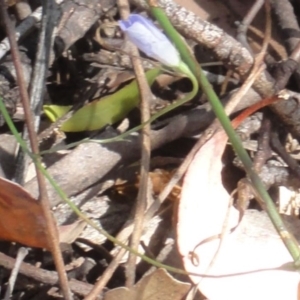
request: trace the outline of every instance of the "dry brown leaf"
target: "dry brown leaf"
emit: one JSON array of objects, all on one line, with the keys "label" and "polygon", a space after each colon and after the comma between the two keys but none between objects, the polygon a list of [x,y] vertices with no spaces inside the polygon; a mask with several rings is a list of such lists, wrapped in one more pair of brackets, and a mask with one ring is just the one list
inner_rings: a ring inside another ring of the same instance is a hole
[{"label": "dry brown leaf", "polygon": [[[161,169],[156,169],[153,171],[148,173],[151,180],[154,195],[158,195],[165,187],[175,172],[175,168],[171,171],[169,171]],[[126,195],[130,197],[132,197],[132,193],[137,193],[139,186],[140,177],[141,176],[137,175],[136,182],[133,184],[128,183],[125,181],[118,179],[116,182],[115,186],[115,190],[121,195]],[[177,201],[179,197],[181,189],[179,185],[175,185],[171,192],[170,192],[167,199],[173,201]]]},{"label": "dry brown leaf", "polygon": [[[40,202],[35,199],[24,189],[20,186],[12,182],[2,178],[0,178],[0,239],[20,243],[32,247],[50,249],[47,238],[46,220],[41,207]],[[86,225],[84,221],[80,220],[72,224],[60,226],[58,230],[60,242],[67,243],[71,243],[79,236]]]},{"label": "dry brown leaf", "polygon": [[124,288],[126,287],[117,288],[106,293],[105,300],[157,300],[182,300],[187,294],[190,288],[190,284],[181,282],[176,280],[169,275],[164,269],[158,269],[151,274],[142,278],[132,289]]},{"label": "dry brown leaf", "polygon": [[2,178],[0,178],[0,239],[20,243],[29,246],[50,249],[47,237],[46,224],[46,220],[44,216],[42,208],[39,202],[32,197],[27,191],[17,184]]},{"label": "dry brown leaf", "polygon": [[[197,246],[202,240],[222,232],[222,225],[225,218],[230,197],[222,184],[221,176],[222,166],[221,157],[226,144],[227,138],[223,132],[219,132],[200,149],[187,171],[182,188],[182,195],[179,205],[177,231],[177,240],[179,251],[182,256],[186,271],[203,275],[199,276],[190,276],[191,280],[198,285],[199,290],[210,300],[222,300],[226,299],[235,300],[261,300],[270,299],[274,300],[291,299],[297,299],[297,288],[299,280],[299,274],[292,269],[292,258],[277,234],[266,214],[256,211],[248,211],[238,228],[231,234],[227,235],[221,247],[213,266],[209,268],[219,245],[219,239],[215,239]],[[230,211],[230,229],[238,223],[239,214],[233,206]]]}]

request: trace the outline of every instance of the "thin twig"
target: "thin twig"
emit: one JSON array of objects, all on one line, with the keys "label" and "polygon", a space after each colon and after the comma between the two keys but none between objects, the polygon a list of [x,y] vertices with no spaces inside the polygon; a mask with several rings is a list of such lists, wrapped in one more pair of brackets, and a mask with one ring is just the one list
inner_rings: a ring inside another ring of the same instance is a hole
[{"label": "thin twig", "polygon": [[[11,47],[11,52],[17,75],[17,81],[19,88],[21,101],[23,105],[30,143],[33,154],[38,154],[39,150],[36,133],[35,133],[33,120],[29,102],[29,97],[26,89],[21,62],[15,35],[12,25],[7,12],[7,8],[4,0],[0,0],[0,9],[5,26],[7,34]],[[51,250],[59,276],[62,292],[65,299],[73,299],[68,285],[68,281],[62,257],[60,250],[56,224],[55,223],[51,212],[44,177],[36,165],[36,175],[39,188],[39,198],[47,224],[47,230],[49,243]],[[44,6],[48,3],[43,2]]]},{"label": "thin twig", "polygon": [[18,275],[21,264],[28,253],[28,249],[23,247],[21,247],[18,251],[17,256],[14,267],[12,270],[9,280],[7,288],[5,295],[4,300],[9,300],[11,297],[14,287],[17,276]]},{"label": "thin twig", "polygon": [[240,100],[248,91],[261,72],[263,71],[263,62],[271,37],[271,25],[270,6],[266,0],[266,25],[264,38],[261,50],[257,56],[256,56],[252,70],[248,77],[240,89],[234,95],[230,100],[226,106],[225,111],[227,115],[230,115]]},{"label": "thin twig", "polygon": [[[218,257],[220,253],[225,240],[225,237],[233,231],[229,229],[230,214],[232,211],[234,196],[236,192],[236,190],[234,190],[230,196],[226,213],[224,219],[220,235],[217,238],[219,239],[219,243],[215,252],[209,264],[204,272],[205,276],[201,278],[200,279],[198,283],[191,289],[190,294],[188,299],[194,299],[198,290],[200,290],[200,287],[203,280],[211,271],[216,262]],[[239,224],[239,223],[233,228],[234,232],[235,230]],[[194,248],[193,253],[199,245],[203,242],[197,245],[195,249]],[[197,254],[195,254],[196,256],[197,258]]]},{"label": "thin twig", "polygon": [[[147,205],[148,175],[149,170],[151,149],[150,132],[150,124],[146,124],[142,129],[141,133],[142,135],[142,154],[140,184],[135,212],[134,223],[134,228],[131,240],[130,247],[137,250],[138,247],[143,226],[143,218]],[[149,86],[145,77],[143,68],[139,57],[139,53],[136,48],[132,46],[131,52],[132,52],[131,60],[136,74],[136,78],[140,90],[141,100],[141,117],[142,123],[146,121],[150,118],[150,110],[149,105],[152,95]],[[85,299],[92,299],[103,289],[117,267],[125,252],[122,248],[96,284],[93,290]],[[135,280],[135,275],[136,255],[130,253],[126,271],[126,285],[129,287],[133,285]],[[125,20],[128,16],[128,3],[125,1],[119,1],[118,5],[121,15]]]},{"label": "thin twig", "polygon": [[[20,24],[16,29],[16,36],[17,40],[18,40],[23,36],[29,32],[35,25],[35,24],[41,20],[42,13],[42,9],[43,8],[39,7],[28,17],[23,21]],[[10,49],[10,44],[8,38],[4,38],[0,43],[0,60]]]},{"label": "thin twig", "polygon": [[[48,67],[51,46],[52,34],[54,26],[53,13],[54,9],[52,6],[52,1],[48,1],[48,5],[45,6],[43,10],[40,34],[39,33],[38,49],[36,54],[35,63],[33,70],[33,76],[30,85],[30,106],[33,113],[34,124],[34,128],[37,133],[40,123],[40,118],[43,100],[45,89],[45,78]],[[21,185],[23,185],[25,180],[26,175],[30,161],[30,157],[23,152],[22,148],[19,148],[16,165],[16,169],[14,179]],[[26,125],[23,131],[23,138],[26,142],[28,139],[28,130]]]},{"label": "thin twig", "polygon": [[249,11],[248,12],[241,23],[239,25],[238,23],[237,36],[237,40],[240,41],[243,46],[247,48],[250,53],[252,53],[252,50],[248,43],[246,35],[249,26],[263,5],[264,4],[264,0],[256,0]]},{"label": "thin twig", "polygon": [[[198,151],[205,143],[216,131],[220,129],[220,124],[216,121],[211,124],[211,125],[204,133],[200,138],[173,176],[162,192],[159,195],[156,200],[147,211],[147,215],[146,219],[151,218],[169,194],[182,177],[186,171],[193,159],[195,155]],[[254,73],[251,73],[248,78],[239,90],[231,98],[226,106],[225,110],[227,114],[230,114],[234,109],[238,102],[244,94],[246,94],[253,83],[262,69],[262,66],[255,64],[257,66],[253,68]]]},{"label": "thin twig", "polygon": [[[198,151],[205,143],[220,127],[219,123],[215,121],[203,134],[180,166],[164,189],[159,195],[157,199],[151,206],[148,210],[146,214],[146,219],[151,218],[172,190],[175,185],[177,184],[184,174],[192,161],[195,155]],[[267,20],[265,37],[261,51],[258,55],[256,59],[250,75],[248,77],[242,86],[232,97],[229,101],[225,108],[226,115],[230,115],[240,100],[248,91],[261,72],[263,68],[262,63],[270,38],[271,31],[270,18],[267,17]]]},{"label": "thin twig", "polygon": [[[151,154],[150,123],[147,123],[141,130],[142,138],[142,153],[140,175],[140,183],[135,210],[134,223],[134,228],[129,246],[137,251],[142,233],[144,220],[144,214],[147,208],[148,183],[149,177],[149,170]],[[141,123],[143,123],[150,119],[150,105],[152,97],[153,97],[144,73],[142,62],[139,56],[139,53],[136,47],[132,45],[131,51],[133,55],[131,59],[135,73],[141,97],[141,102],[140,106],[141,110]],[[135,281],[136,257],[133,253],[130,252],[126,270],[126,287],[132,287]],[[119,0],[118,3],[120,13],[123,19],[127,19],[129,15],[129,5],[127,0]]]},{"label": "thin twig", "polygon": [[291,74],[295,72],[295,78],[299,87],[300,81],[299,54],[299,42],[300,44],[299,33],[300,29],[298,21],[294,11],[294,8],[291,2],[292,1],[272,0],[271,3],[274,13],[277,18],[282,37],[284,37],[284,43],[286,46],[288,54],[291,54],[289,59],[282,62],[279,66],[279,77],[277,77],[276,87],[280,90],[285,87],[291,75]]},{"label": "thin twig", "polygon": [[109,280],[120,263],[120,262],[126,251],[124,248],[121,248],[117,255],[114,258],[101,276],[101,277],[97,282],[92,290],[84,299],[85,300],[92,300],[96,299],[96,298],[106,285]]},{"label": "thin twig", "polygon": [[[248,79],[250,79],[248,81],[251,81],[251,75],[253,75],[253,79],[255,80],[257,75],[259,74],[260,67],[262,66],[263,60],[265,56],[271,36],[271,25],[272,27],[271,16],[270,5],[269,0],[266,0],[265,3],[266,16],[266,20],[265,33],[263,43],[261,50],[257,56],[255,60],[255,64],[253,68],[252,72]],[[240,185],[239,192],[240,195],[243,195],[244,200],[242,201],[245,202],[252,197],[249,196],[252,195],[252,189],[249,189],[248,185]],[[253,165],[254,170],[259,174],[259,158],[260,154],[257,156],[256,154],[256,159],[254,160]],[[245,190],[244,191],[241,189],[245,188]],[[243,96],[242,94],[241,97]]]},{"label": "thin twig", "polygon": [[[30,15],[19,24],[16,28],[16,39],[17,41],[28,34],[31,30],[33,30],[36,24],[41,21],[42,15],[42,6],[40,6]],[[11,49],[10,44],[8,38],[4,38],[0,43],[0,59]],[[59,6],[63,1],[64,0],[57,0],[56,2]]]},{"label": "thin twig", "polygon": [[[56,285],[58,281],[58,277],[57,272],[53,271],[49,271],[32,265],[24,262],[23,261],[20,265],[19,273],[29,278],[31,278],[38,282],[51,286]],[[92,289],[93,285],[77,280],[71,278],[70,283],[70,287],[73,292],[81,296],[87,295]],[[0,266],[8,270],[13,269],[16,263],[16,259],[10,257],[0,252]],[[98,293],[98,298],[103,299],[103,295]]]}]

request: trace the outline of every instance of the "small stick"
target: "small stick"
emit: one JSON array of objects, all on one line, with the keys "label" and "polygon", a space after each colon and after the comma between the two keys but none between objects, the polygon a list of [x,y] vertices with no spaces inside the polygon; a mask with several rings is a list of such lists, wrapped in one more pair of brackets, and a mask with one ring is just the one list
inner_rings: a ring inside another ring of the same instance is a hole
[{"label": "small stick", "polygon": [[[49,285],[56,285],[58,281],[58,276],[57,272],[53,271],[49,271],[44,269],[38,268],[34,266],[24,262],[23,261],[20,265],[19,273],[23,275],[33,279],[39,282]],[[79,281],[80,280],[70,279],[70,287],[73,292],[81,296],[87,295],[92,289],[93,285]],[[16,263],[16,260],[0,252],[0,266],[9,269],[13,269]],[[97,297],[103,299],[103,294],[98,294]]]},{"label": "small stick", "polygon": [[250,53],[252,53],[252,50],[247,41],[247,39],[246,34],[249,26],[263,5],[264,4],[264,0],[256,0],[244,18],[243,21],[238,23],[237,35],[236,37],[239,42],[245,47],[247,48]]},{"label": "small stick", "polygon": [[12,270],[9,280],[7,289],[5,295],[4,300],[9,300],[12,294],[17,276],[19,272],[21,264],[28,253],[29,252],[27,248],[21,247],[18,251],[14,267]]},{"label": "small stick", "polygon": [[[151,193],[148,193],[149,187],[149,170],[151,154],[151,146],[150,131],[151,133],[150,123],[145,123],[141,130],[142,147],[142,151],[140,175],[140,182],[134,218],[134,228],[130,242],[130,247],[133,249],[138,250],[143,229],[144,218],[144,214],[147,208],[147,196]],[[141,124],[149,120],[151,116],[150,109],[150,104],[153,97],[149,86],[147,82],[141,60],[137,49],[133,44],[131,50],[133,54],[131,59],[141,96],[141,102],[140,106],[141,110]],[[137,260],[136,254],[130,253],[127,263],[126,270],[126,287],[131,288],[135,282],[136,258]],[[127,0],[119,0],[118,3],[120,13],[123,19],[127,19],[129,15],[129,4]]]},{"label": "small stick", "polygon": [[[47,226],[47,234],[49,234],[48,240],[57,270],[64,299],[69,300],[73,299],[68,284],[68,279],[64,267],[62,255],[60,250],[57,229],[50,207],[49,200],[45,183],[45,179],[42,173],[35,163],[36,174],[39,190],[39,200],[42,207]],[[32,117],[32,113],[30,108],[29,99],[24,79],[18,48],[16,41],[15,32],[13,28],[7,12],[7,8],[4,0],[0,0],[0,9],[5,26],[7,34],[11,47],[11,52],[17,75],[17,82],[19,87],[20,95],[24,110],[26,123],[28,129],[28,133],[30,141],[30,145],[33,153],[37,155],[39,152],[37,137],[34,127],[34,122]],[[35,162],[40,163],[40,158],[37,158]],[[44,5],[49,5],[50,0],[48,0]]]}]

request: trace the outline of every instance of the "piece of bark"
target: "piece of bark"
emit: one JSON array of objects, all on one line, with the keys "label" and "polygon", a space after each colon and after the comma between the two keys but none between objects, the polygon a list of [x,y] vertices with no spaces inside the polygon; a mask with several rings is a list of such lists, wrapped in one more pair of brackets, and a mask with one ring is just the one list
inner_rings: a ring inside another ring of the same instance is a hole
[{"label": "piece of bark", "polygon": [[[16,73],[14,65],[11,56],[7,56],[5,60],[0,65],[0,97],[3,101],[6,108],[10,116],[13,116],[17,109],[17,106],[20,102],[19,88],[16,85]],[[28,88],[30,80],[32,69],[30,60],[25,53],[21,51],[20,53],[25,83]],[[0,112],[0,127],[5,123],[3,116]]]},{"label": "piece of bark", "polygon": [[59,56],[79,39],[85,35],[86,33],[92,26],[101,16],[115,5],[116,1],[114,0],[77,0],[75,1],[64,1],[60,8],[62,12],[62,16],[58,29],[57,35],[55,38],[55,46],[56,55]]},{"label": "piece of bark", "polygon": [[[36,280],[45,284],[54,285],[58,284],[58,277],[57,272],[44,270],[23,262],[20,267],[20,273]],[[84,296],[88,294],[92,289],[93,285],[86,283],[73,279],[69,281],[70,288],[73,292],[79,295]],[[14,259],[0,252],[0,265],[8,269],[12,269],[16,263]],[[98,299],[103,299],[103,294],[100,294]]]}]

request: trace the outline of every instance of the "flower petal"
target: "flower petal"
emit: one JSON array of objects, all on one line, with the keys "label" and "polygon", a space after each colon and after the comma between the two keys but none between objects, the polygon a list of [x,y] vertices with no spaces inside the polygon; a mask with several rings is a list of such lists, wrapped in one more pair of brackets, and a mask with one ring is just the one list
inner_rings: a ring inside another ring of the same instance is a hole
[{"label": "flower petal", "polygon": [[119,21],[120,29],[125,32],[130,40],[142,51],[150,57],[154,58],[166,65],[174,67],[179,65],[180,61],[179,55],[176,49],[173,45],[161,31],[149,20],[137,14],[131,14],[127,20],[123,21]]}]

